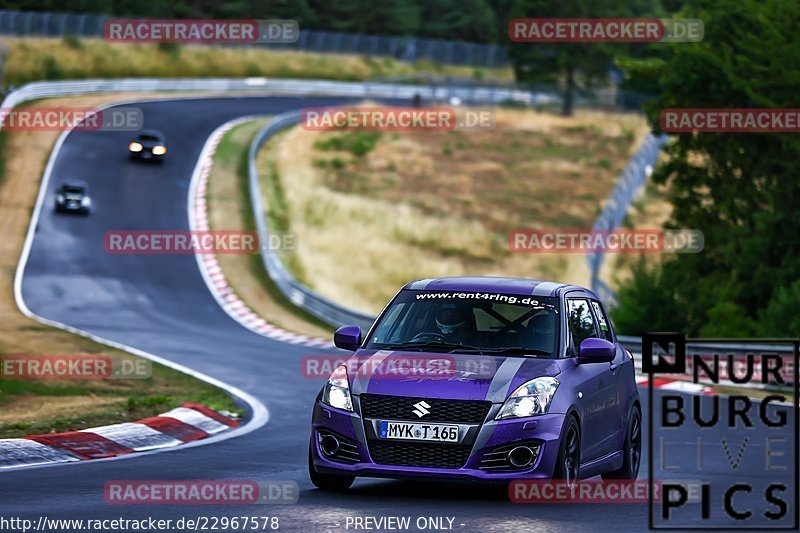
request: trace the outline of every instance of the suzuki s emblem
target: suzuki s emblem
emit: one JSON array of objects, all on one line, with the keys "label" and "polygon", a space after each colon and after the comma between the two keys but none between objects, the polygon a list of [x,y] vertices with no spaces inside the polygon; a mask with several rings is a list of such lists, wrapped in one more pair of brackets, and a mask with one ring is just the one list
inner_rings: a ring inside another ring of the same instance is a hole
[{"label": "suzuki s emblem", "polygon": [[424,401],[420,401],[412,406],[416,408],[412,412],[421,418],[424,416],[430,413],[429,409],[432,407],[428,403]]}]

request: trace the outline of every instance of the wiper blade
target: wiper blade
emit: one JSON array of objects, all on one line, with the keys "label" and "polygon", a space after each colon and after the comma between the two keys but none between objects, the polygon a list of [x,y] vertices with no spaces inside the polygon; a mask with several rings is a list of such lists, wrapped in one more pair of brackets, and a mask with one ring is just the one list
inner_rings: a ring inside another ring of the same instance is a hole
[{"label": "wiper blade", "polygon": [[434,341],[427,341],[425,342],[413,342],[394,344],[390,344],[388,348],[391,349],[404,349],[427,348],[443,348],[448,349],[451,351],[457,350],[472,351],[479,351],[483,349],[477,347],[458,343],[450,343]]},{"label": "wiper blade", "polygon": [[477,349],[482,353],[497,355],[519,355],[550,356],[551,352],[534,348],[520,347],[503,347],[499,348],[483,348]]}]

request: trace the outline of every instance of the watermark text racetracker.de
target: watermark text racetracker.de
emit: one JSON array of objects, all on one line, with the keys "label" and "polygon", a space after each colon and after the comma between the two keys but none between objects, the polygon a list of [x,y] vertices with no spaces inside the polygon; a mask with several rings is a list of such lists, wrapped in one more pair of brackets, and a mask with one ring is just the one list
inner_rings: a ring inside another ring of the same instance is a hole
[{"label": "watermark text racetracker.de", "polygon": [[146,379],[152,376],[152,364],[149,360],[125,356],[113,358],[105,355],[91,354],[61,355],[40,355],[18,354],[18,355],[0,355],[0,379],[19,380],[39,380],[84,379],[98,380],[109,379]]},{"label": "watermark text racetracker.de", "polygon": [[521,230],[510,232],[508,243],[510,251],[524,253],[700,253],[704,248],[704,234],[698,230],[573,230],[553,229]]},{"label": "watermark text racetracker.de", "polygon": [[378,380],[425,381],[435,380],[452,381],[482,379],[492,379],[497,369],[496,358],[487,356],[455,356],[447,354],[427,355],[397,355],[389,358],[371,357],[343,356],[322,354],[305,356],[300,360],[302,377],[310,379],[326,379],[340,366],[344,365],[349,375],[356,376],[360,379]]},{"label": "watermark text racetracker.de", "polygon": [[299,497],[299,485],[294,481],[272,480],[257,481],[253,480],[113,480],[105,483],[103,495],[106,503],[120,505],[153,504],[186,505],[221,505],[296,504]]},{"label": "watermark text racetracker.de", "polygon": [[449,107],[342,107],[340,108],[327,108],[305,109],[301,112],[301,128],[311,131],[348,130],[406,131],[411,130],[450,131],[458,129],[491,129],[495,127],[495,115],[493,109],[473,109]]},{"label": "watermark text racetracker.de", "polygon": [[285,44],[296,42],[299,38],[299,26],[296,20],[276,19],[216,20],[212,19],[151,19],[147,20],[127,19],[109,19],[104,23],[103,32],[105,40],[112,42],[150,42],[173,43]]},{"label": "watermark text racetracker.de", "polygon": [[659,118],[659,125],[662,131],[670,133],[693,132],[723,133],[734,132],[747,132],[760,133],[771,132],[796,133],[800,132],[800,108],[684,108],[669,108],[661,111]]},{"label": "watermark text racetracker.de", "polygon": [[90,107],[43,107],[21,108],[0,108],[0,129],[14,131],[137,131],[141,129],[144,121],[142,109],[125,105],[106,109],[102,109]]},{"label": "watermark text racetracker.de", "polygon": [[704,26],[702,21],[698,19],[617,18],[525,18],[510,20],[508,26],[508,38],[514,42],[545,43],[571,43],[582,42],[586,43],[609,42],[642,43],[663,42],[697,42],[702,40],[704,35]]},{"label": "watermark text racetracker.de", "polygon": [[295,250],[297,245],[296,235],[289,233],[270,233],[266,242],[261,242],[256,231],[212,230],[208,231],[170,230],[115,230],[104,233],[104,247],[108,254],[157,255],[184,254],[254,254],[264,250]]}]

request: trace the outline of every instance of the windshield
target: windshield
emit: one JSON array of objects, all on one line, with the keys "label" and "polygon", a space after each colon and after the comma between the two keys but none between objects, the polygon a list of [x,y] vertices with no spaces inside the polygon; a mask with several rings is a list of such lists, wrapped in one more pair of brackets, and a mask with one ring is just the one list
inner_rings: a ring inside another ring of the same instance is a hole
[{"label": "windshield", "polygon": [[159,137],[151,135],[144,134],[139,136],[139,141],[146,142],[158,142],[160,141]]},{"label": "windshield", "polygon": [[479,292],[452,292],[403,290],[385,312],[366,346],[372,349],[416,349],[439,352],[495,353],[506,355],[531,355],[539,357],[555,357],[558,334],[558,298]]},{"label": "windshield", "polygon": [[80,187],[74,186],[66,186],[62,189],[65,194],[82,194],[84,193],[84,189]]}]

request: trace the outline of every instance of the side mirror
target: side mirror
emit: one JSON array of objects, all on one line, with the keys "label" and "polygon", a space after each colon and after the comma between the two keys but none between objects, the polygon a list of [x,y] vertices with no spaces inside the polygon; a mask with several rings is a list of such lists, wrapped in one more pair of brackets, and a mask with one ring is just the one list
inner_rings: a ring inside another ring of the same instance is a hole
[{"label": "side mirror", "polygon": [[334,345],[339,348],[347,350],[354,351],[361,345],[362,339],[360,327],[356,325],[350,325],[346,326],[343,326],[336,330],[334,334]]},{"label": "side mirror", "polygon": [[615,358],[616,352],[616,346],[610,342],[603,339],[595,338],[586,338],[580,345],[577,363],[588,363],[611,362]]}]

